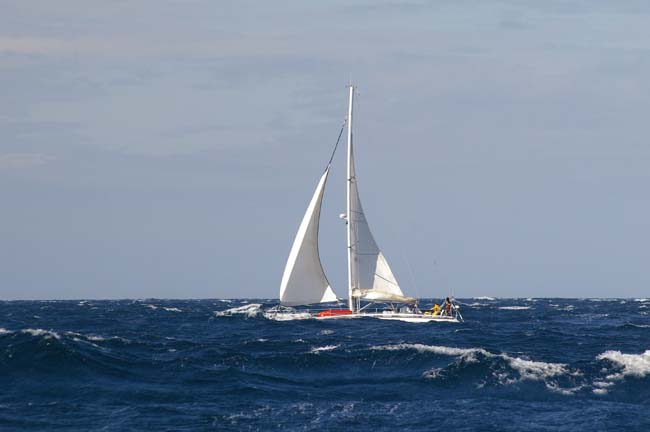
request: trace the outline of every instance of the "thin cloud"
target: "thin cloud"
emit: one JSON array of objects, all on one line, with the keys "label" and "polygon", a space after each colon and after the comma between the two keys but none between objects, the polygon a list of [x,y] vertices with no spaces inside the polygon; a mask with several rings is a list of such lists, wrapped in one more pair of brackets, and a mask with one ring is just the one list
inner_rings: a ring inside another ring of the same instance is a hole
[{"label": "thin cloud", "polygon": [[113,36],[105,39],[99,38],[73,38],[69,39],[57,38],[0,36],[0,53],[53,56],[66,55],[91,54],[122,57],[127,56],[190,55],[248,56],[253,55],[270,55],[291,54],[294,50],[290,37],[285,35],[258,34],[254,35],[224,37],[217,40],[209,40],[198,38],[187,40],[171,40],[163,38],[150,39],[144,38],[121,38]]},{"label": "thin cloud", "polygon": [[0,170],[15,170],[35,168],[53,162],[57,158],[54,156],[41,153],[11,153],[0,155]]}]

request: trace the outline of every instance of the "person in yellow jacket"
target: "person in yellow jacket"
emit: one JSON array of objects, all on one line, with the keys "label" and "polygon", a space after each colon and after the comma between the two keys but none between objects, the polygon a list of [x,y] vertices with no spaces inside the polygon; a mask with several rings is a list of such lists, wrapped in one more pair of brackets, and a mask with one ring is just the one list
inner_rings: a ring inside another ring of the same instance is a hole
[{"label": "person in yellow jacket", "polygon": [[440,306],[438,304],[434,304],[433,308],[432,309],[432,315],[438,315],[440,310]]}]

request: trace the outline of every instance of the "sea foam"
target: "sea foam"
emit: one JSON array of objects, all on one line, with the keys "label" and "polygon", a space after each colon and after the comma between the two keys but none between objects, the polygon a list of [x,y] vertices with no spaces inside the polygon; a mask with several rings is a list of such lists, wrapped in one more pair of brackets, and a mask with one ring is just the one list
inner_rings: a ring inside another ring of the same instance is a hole
[{"label": "sea foam", "polygon": [[325,346],[319,347],[315,347],[311,348],[310,353],[317,353],[327,351],[331,351],[336,349],[339,348],[340,345],[327,345]]},{"label": "sea foam", "polygon": [[253,317],[258,316],[261,312],[261,304],[253,303],[251,304],[246,304],[242,306],[232,308],[222,311],[218,311],[214,312],[215,316],[221,317],[225,316],[240,315],[244,315],[248,317]]},{"label": "sea foam", "polygon": [[607,376],[607,379],[614,380],[618,380],[622,379],[626,376],[644,377],[650,374],[650,350],[646,350],[644,353],[638,354],[625,354],[618,351],[609,350],[597,356],[597,360],[608,360],[622,368],[621,372],[614,373]]}]

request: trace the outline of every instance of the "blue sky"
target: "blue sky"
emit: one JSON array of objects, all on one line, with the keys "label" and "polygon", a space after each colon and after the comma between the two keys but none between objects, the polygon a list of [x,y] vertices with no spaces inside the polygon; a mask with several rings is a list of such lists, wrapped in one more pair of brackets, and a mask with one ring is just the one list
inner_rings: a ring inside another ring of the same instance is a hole
[{"label": "blue sky", "polygon": [[[346,88],[350,76],[359,87],[356,126],[357,167],[361,196],[370,224],[397,277],[409,294],[423,296],[648,296],[650,283],[647,266],[650,229],[648,114],[650,106],[650,8],[646,2],[584,1],[403,1],[259,2],[201,1],[98,2],[4,1],[0,18],[0,268],[0,298],[277,297],[282,271],[297,227],[333,145],[346,111]],[[345,231],[337,217],[344,209],[344,157],[338,153],[323,207],[321,252],[326,272],[339,294],[345,293]]]}]

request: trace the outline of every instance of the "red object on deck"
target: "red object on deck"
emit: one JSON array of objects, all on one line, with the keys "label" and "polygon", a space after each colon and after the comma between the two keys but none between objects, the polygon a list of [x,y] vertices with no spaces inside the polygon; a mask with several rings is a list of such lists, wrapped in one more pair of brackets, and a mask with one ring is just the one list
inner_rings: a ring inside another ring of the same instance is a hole
[{"label": "red object on deck", "polygon": [[331,310],[322,311],[317,314],[317,317],[327,317],[352,314],[351,310],[345,309],[329,309]]}]

